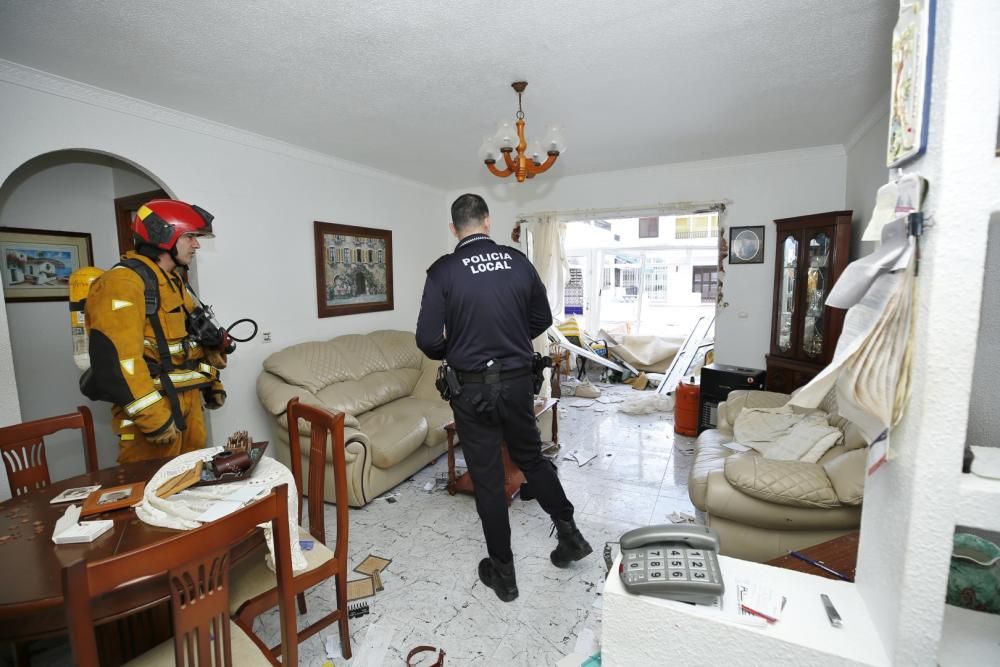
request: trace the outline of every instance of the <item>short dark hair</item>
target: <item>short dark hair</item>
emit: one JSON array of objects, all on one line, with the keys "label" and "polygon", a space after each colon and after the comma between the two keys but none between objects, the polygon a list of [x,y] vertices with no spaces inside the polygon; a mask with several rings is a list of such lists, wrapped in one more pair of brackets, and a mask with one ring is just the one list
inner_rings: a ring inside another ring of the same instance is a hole
[{"label": "short dark hair", "polygon": [[457,230],[462,230],[472,226],[476,226],[481,225],[489,214],[489,209],[484,199],[479,195],[470,193],[466,193],[458,197],[453,203],[451,208],[452,222]]}]

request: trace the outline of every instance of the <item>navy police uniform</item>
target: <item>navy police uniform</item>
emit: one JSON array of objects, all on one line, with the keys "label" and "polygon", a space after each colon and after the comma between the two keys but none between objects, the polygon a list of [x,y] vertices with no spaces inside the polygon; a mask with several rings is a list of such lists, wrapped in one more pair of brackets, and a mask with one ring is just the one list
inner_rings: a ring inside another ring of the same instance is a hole
[{"label": "navy police uniform", "polygon": [[463,239],[452,253],[439,258],[428,270],[416,332],[417,345],[430,359],[445,359],[457,372],[463,391],[451,401],[458,434],[475,489],[475,498],[490,556],[507,564],[512,561],[509,518],[505,496],[500,442],[506,442],[511,457],[524,474],[542,508],[554,519],[572,520],[574,511],[557,477],[555,467],[541,455],[541,441],[533,410],[532,340],[547,330],[553,321],[544,285],[532,264],[518,249],[496,244],[487,234],[473,234]]}]

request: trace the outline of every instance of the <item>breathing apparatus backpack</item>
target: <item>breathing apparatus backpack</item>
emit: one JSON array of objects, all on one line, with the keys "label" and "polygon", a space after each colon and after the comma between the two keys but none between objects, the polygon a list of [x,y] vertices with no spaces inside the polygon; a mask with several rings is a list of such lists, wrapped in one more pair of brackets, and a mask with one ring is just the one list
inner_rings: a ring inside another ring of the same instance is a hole
[{"label": "breathing apparatus backpack", "polygon": [[86,265],[71,274],[69,281],[69,305],[71,334],[74,364],[82,371],[90,369],[89,344],[89,328],[86,323],[84,310],[88,294],[92,283],[105,272],[101,269]]}]

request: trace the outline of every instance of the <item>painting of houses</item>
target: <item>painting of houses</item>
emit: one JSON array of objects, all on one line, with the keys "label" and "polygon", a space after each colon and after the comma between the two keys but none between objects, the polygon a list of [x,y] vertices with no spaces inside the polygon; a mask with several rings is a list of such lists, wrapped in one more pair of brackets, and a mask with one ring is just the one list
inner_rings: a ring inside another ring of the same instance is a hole
[{"label": "painting of houses", "polygon": [[5,299],[11,301],[67,300],[70,275],[81,266],[92,265],[92,254],[89,234],[8,228],[0,228],[0,273]]},{"label": "painting of houses", "polygon": [[391,231],[316,222],[317,294],[320,317],[378,310],[389,310],[393,309]]}]

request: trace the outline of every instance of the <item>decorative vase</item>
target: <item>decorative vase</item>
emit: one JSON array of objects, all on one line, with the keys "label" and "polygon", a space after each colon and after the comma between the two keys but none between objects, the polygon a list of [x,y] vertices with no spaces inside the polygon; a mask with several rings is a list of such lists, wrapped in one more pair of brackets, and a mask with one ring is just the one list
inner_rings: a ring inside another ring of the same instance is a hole
[{"label": "decorative vase", "polygon": [[1000,546],[976,535],[957,532],[954,536],[946,599],[947,604],[974,610],[1000,614]]}]

